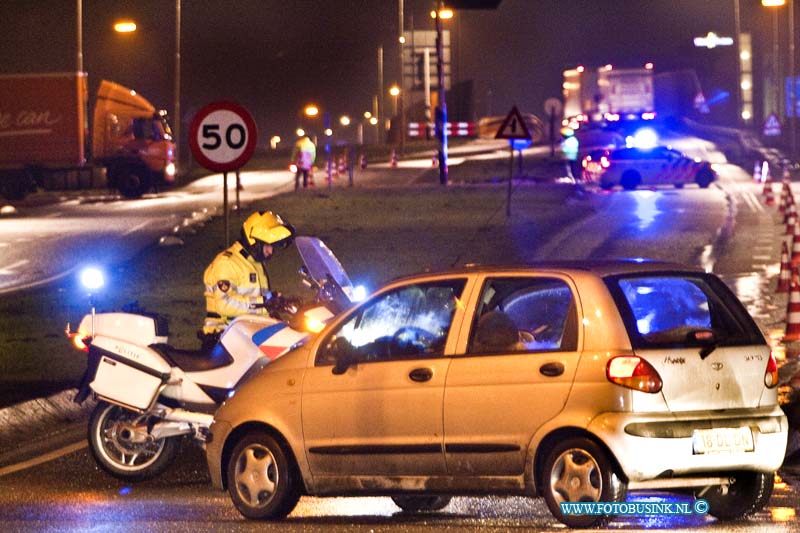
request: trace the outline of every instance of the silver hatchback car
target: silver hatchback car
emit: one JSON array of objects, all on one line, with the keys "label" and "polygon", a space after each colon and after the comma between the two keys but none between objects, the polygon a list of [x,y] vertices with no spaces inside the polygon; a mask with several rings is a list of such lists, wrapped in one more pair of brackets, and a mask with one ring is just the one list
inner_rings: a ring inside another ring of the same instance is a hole
[{"label": "silver hatchback car", "polygon": [[782,464],[787,442],[788,423],[777,403],[777,365],[761,332],[734,294],[716,276],[670,263],[616,262],[545,264],[515,268],[477,267],[399,279],[332,320],[321,333],[262,370],[218,410],[207,442],[207,458],[214,487],[228,490],[235,505],[245,517],[276,520],[290,513],[301,495],[388,495],[405,511],[441,510],[455,494],[522,494],[544,497],[553,516],[569,526],[584,527],[603,523],[608,515],[575,514],[561,504],[573,502],[624,502],[628,491],[643,489],[675,490],[706,499],[709,513],[721,519],[739,518],[763,508],[771,495],[774,471]]}]

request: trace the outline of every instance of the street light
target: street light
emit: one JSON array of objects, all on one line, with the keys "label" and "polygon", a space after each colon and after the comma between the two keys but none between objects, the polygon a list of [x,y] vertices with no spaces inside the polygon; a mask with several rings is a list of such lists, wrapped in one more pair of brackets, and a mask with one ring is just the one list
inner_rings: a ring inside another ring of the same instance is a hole
[{"label": "street light", "polygon": [[132,33],[136,31],[137,27],[136,22],[129,20],[122,20],[114,23],[114,30],[119,33]]},{"label": "street light", "polygon": [[396,84],[389,88],[389,93],[393,98],[393,116],[396,116],[398,112],[398,97],[401,91],[399,87]]}]

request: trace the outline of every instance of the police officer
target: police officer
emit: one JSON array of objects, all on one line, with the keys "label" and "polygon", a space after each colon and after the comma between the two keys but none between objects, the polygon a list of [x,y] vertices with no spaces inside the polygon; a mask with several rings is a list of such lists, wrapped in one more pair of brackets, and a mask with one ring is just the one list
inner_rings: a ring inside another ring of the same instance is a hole
[{"label": "police officer", "polygon": [[274,250],[287,247],[293,241],[295,230],[291,225],[286,223],[277,215],[269,211],[255,212],[246,219],[242,226],[240,238],[226,250],[217,255],[204,272],[203,280],[205,285],[206,315],[202,335],[204,342],[215,342],[221,332],[234,317],[247,314],[267,315],[271,304],[278,300],[277,293],[270,292],[268,276],[264,264],[272,255]]},{"label": "police officer", "polygon": [[302,186],[304,189],[308,187],[309,175],[316,157],[316,148],[314,144],[308,136],[304,135],[299,138],[296,142],[291,156],[291,160],[296,167],[295,182],[295,192],[300,188],[300,179],[302,176]]}]

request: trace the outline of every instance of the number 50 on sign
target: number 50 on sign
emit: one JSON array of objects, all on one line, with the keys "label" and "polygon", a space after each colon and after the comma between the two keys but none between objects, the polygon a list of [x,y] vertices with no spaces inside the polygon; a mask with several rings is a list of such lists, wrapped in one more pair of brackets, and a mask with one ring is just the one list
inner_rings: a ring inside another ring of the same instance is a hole
[{"label": "number 50 on sign", "polygon": [[195,115],[190,128],[189,141],[190,147],[196,160],[207,169],[219,172],[226,172],[240,168],[252,157],[257,141],[257,129],[252,116],[241,106],[232,102],[216,102],[206,106]]}]

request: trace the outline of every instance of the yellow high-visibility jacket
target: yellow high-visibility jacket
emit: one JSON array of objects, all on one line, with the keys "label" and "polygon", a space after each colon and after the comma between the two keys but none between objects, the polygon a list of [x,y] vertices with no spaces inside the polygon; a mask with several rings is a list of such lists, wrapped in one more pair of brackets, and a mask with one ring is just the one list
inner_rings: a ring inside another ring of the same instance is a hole
[{"label": "yellow high-visibility jacket", "polygon": [[268,311],[262,307],[254,307],[265,302],[270,297],[268,276],[262,264],[256,261],[244,248],[238,241],[216,256],[204,272],[203,280],[205,287],[206,308],[207,312],[203,330],[206,334],[222,331],[232,319],[240,315],[251,314],[265,315]]}]

